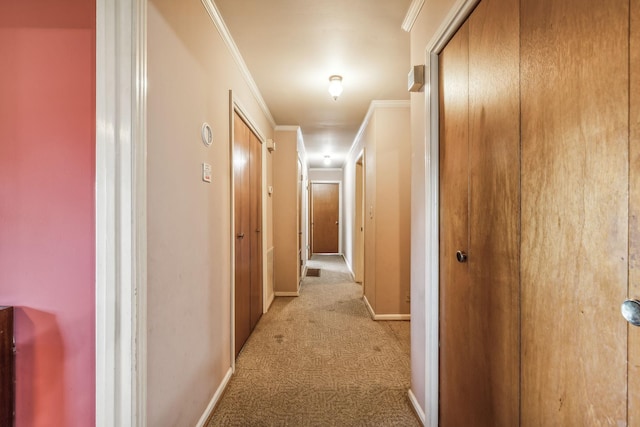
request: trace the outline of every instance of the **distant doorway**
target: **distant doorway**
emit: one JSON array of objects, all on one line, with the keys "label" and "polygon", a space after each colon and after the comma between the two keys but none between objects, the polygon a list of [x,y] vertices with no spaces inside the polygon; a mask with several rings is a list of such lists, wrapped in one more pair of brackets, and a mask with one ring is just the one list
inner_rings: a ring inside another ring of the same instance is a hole
[{"label": "distant doorway", "polygon": [[339,197],[340,191],[338,183],[332,183],[316,182],[311,184],[311,240],[312,254],[316,254],[339,253]]}]

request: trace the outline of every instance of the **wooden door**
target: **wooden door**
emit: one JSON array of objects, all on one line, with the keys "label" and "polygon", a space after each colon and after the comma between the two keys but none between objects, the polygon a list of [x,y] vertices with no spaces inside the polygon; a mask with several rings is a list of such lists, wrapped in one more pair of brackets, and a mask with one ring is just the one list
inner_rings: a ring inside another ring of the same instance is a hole
[{"label": "wooden door", "polygon": [[355,281],[359,283],[364,283],[364,171],[363,156],[356,162],[355,169],[355,229],[354,248],[355,256]]},{"label": "wooden door", "polygon": [[[637,344],[639,329],[630,329],[620,315],[620,303],[629,295],[638,299],[637,263],[638,256],[637,185],[629,199],[630,183],[638,184],[638,134],[629,145],[629,4],[634,6],[636,18],[639,1],[562,0],[523,0],[521,13],[522,79],[521,95],[522,121],[522,420],[523,426],[556,425],[640,425],[637,417],[638,389],[627,389],[628,370],[637,376],[638,351],[629,354],[636,363],[627,365],[627,341]],[[636,81],[634,98],[636,127],[638,86]],[[636,44],[634,74],[638,69]],[[629,164],[630,149],[635,163]]]},{"label": "wooden door", "polygon": [[[519,192],[519,89],[518,0],[483,0],[440,55],[441,94],[440,99],[440,165],[441,169],[440,256],[441,323],[440,328],[440,420],[442,426],[513,426],[519,423]],[[465,252],[467,259],[459,258],[458,252]]]},{"label": "wooden door", "polygon": [[303,274],[304,267],[303,256],[302,235],[303,237],[302,204],[302,191],[303,185],[302,162],[298,157],[297,162],[297,176],[298,180],[297,187],[297,235],[298,236],[297,243],[298,265],[297,282],[299,283]]},{"label": "wooden door", "polygon": [[312,215],[313,253],[338,253],[339,249],[338,241],[339,233],[339,184],[335,183],[312,183]]},{"label": "wooden door", "polygon": [[474,367],[467,351],[460,351],[465,347],[469,336],[476,334],[476,324],[473,320],[479,316],[468,308],[474,308],[466,297],[472,291],[469,273],[469,263],[458,262],[456,255],[457,251],[469,253],[469,176],[468,153],[469,149],[468,132],[469,123],[468,90],[468,23],[464,23],[439,56],[440,150],[440,242],[439,246],[440,292],[440,367],[439,371],[440,387],[439,417],[441,426],[465,425],[470,414],[461,408],[469,408],[471,413],[477,413],[484,402],[475,400],[475,384],[481,380],[475,377],[483,374]]},{"label": "wooden door", "polygon": [[250,169],[250,142],[249,129],[238,115],[234,113],[234,143],[233,147],[234,187],[235,251],[235,352],[237,356],[251,332],[251,247],[250,243],[251,217],[250,199],[251,195]]},{"label": "wooden door", "polygon": [[[629,190],[629,213],[630,223],[629,238],[629,288],[628,297],[634,299],[640,299],[640,245],[640,192],[640,1],[630,1],[630,82],[629,89],[630,100],[629,165]],[[628,370],[628,426],[640,425],[640,329],[629,326],[628,335],[628,358],[627,364]]]},{"label": "wooden door", "polygon": [[235,279],[235,299],[234,303],[235,311],[235,352],[237,356],[260,318],[263,310],[262,262],[262,149],[260,141],[238,114],[234,112],[234,126],[233,130],[234,138],[233,148],[234,192]]},{"label": "wooden door", "polygon": [[250,199],[249,203],[250,207],[250,272],[250,320],[251,330],[254,329],[263,312],[262,266],[262,151],[262,145],[260,141],[254,133],[248,129],[250,140],[250,159],[249,163],[250,179]]}]

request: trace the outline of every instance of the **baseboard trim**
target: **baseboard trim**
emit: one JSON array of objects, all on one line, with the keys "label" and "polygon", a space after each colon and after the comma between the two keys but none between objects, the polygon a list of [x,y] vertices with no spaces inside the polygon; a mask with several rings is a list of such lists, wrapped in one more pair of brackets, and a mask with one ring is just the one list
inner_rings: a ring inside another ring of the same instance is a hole
[{"label": "baseboard trim", "polygon": [[370,314],[372,319],[378,321],[407,321],[411,319],[411,314],[376,314],[365,295],[363,296],[363,300]]},{"label": "baseboard trim", "polygon": [[216,391],[208,405],[205,411],[200,418],[195,427],[205,427],[209,419],[212,414],[214,409],[225,390],[232,376],[233,371],[231,367],[230,367],[217,390]]},{"label": "baseboard trim", "polygon": [[426,415],[425,413],[418,402],[416,397],[410,388],[408,391],[408,397],[412,405],[412,407],[416,414],[420,420],[423,426],[425,425]]},{"label": "baseboard trim", "polygon": [[299,291],[291,292],[284,292],[278,291],[274,293],[275,298],[276,297],[298,297],[299,295]]},{"label": "baseboard trim", "polygon": [[356,282],[355,281],[355,274],[350,263],[348,261],[344,254],[341,254],[342,257],[349,272],[351,276],[352,281]]},{"label": "baseboard trim", "polygon": [[376,314],[374,318],[374,320],[386,321],[410,321],[411,319],[411,315],[409,314]]},{"label": "baseboard trim", "polygon": [[375,313],[368,300],[366,296],[363,295],[363,300],[369,312],[372,319],[375,320]]}]

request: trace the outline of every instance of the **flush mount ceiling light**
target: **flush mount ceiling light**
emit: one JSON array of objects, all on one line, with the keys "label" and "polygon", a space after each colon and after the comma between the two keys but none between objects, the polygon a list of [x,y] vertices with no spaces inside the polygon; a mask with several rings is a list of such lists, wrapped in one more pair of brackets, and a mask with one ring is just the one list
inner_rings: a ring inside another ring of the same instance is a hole
[{"label": "flush mount ceiling light", "polygon": [[333,98],[335,100],[339,99],[338,98],[341,94],[343,90],[342,83],[342,76],[338,75],[333,75],[329,77],[330,84],[328,90],[330,94]]},{"label": "flush mount ceiling light", "polygon": [[330,155],[325,155],[324,158],[324,162],[323,160],[324,165],[329,166],[331,163],[331,159]]}]

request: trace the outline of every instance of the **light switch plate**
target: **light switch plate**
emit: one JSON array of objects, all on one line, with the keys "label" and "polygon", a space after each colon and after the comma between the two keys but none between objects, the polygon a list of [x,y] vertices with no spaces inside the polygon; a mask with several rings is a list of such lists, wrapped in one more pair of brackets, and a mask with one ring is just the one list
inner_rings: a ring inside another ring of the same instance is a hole
[{"label": "light switch plate", "polygon": [[212,175],[211,173],[212,169],[211,165],[206,163],[202,163],[202,181],[210,183],[212,180]]}]

